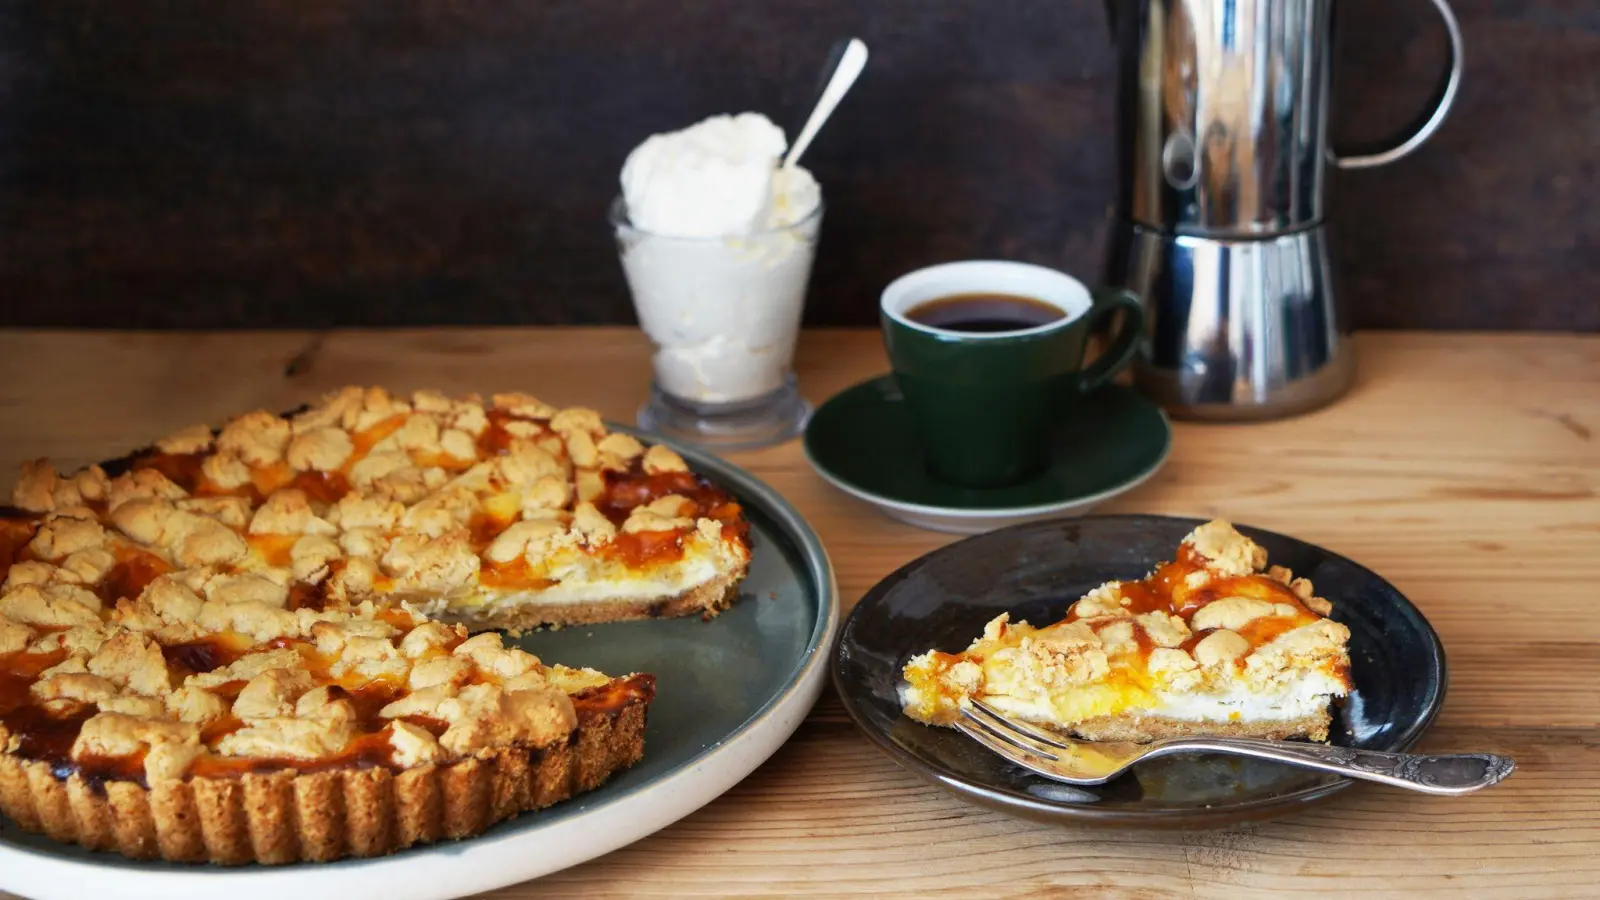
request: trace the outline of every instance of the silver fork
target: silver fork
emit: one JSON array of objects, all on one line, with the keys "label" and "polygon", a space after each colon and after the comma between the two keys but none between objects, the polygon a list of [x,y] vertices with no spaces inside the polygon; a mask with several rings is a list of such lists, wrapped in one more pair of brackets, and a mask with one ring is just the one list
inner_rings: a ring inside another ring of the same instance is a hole
[{"label": "silver fork", "polygon": [[1129,769],[1136,762],[1179,753],[1202,752],[1238,755],[1280,762],[1432,794],[1457,796],[1499,783],[1516,769],[1514,761],[1507,757],[1484,753],[1433,755],[1381,752],[1310,743],[1244,738],[1210,737],[1174,738],[1147,743],[1078,741],[1009,717],[984,702],[973,699],[954,726],[1006,760],[1052,780],[1078,785],[1100,785]]}]

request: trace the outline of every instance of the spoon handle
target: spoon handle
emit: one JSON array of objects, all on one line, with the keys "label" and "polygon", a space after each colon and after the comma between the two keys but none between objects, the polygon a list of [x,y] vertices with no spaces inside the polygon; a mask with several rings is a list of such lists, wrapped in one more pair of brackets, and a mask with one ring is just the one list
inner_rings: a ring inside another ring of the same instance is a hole
[{"label": "spoon handle", "polygon": [[1432,794],[1455,795],[1467,793],[1496,784],[1514,772],[1515,762],[1507,757],[1485,753],[1431,755],[1372,751],[1317,744],[1244,738],[1194,738],[1174,741],[1161,747],[1161,754],[1191,750],[1227,753],[1283,762],[1351,777]]},{"label": "spoon handle", "polygon": [[852,37],[848,42],[805,124],[782,161],[782,166],[786,168],[794,166],[862,71],[867,61],[868,53],[865,43]]}]

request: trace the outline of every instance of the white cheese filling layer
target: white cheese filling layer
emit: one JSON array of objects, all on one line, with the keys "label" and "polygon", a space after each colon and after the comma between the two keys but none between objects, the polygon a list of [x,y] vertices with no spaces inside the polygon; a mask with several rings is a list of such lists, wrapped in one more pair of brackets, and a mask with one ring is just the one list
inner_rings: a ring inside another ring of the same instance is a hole
[{"label": "white cheese filling layer", "polygon": [[467,613],[475,616],[528,605],[567,606],[604,601],[650,600],[679,596],[736,570],[740,564],[739,558],[719,542],[714,545],[696,542],[687,547],[683,557],[670,563],[652,565],[646,572],[631,572],[620,564],[581,558],[552,568],[548,576],[553,583],[545,587],[491,589],[473,585],[444,596],[410,599],[407,604],[423,615],[450,618],[452,613]]},{"label": "white cheese filling layer", "polygon": [[[1346,694],[1346,687],[1326,671],[1309,671],[1273,691],[1242,684],[1221,690],[1178,692],[1159,690],[1151,692],[1154,703],[1130,705],[1109,714],[1120,717],[1150,716],[1199,723],[1257,723],[1294,721],[1323,712],[1333,698]],[[1051,722],[1056,717],[1050,704],[1002,695],[984,695],[984,701],[993,707],[1032,721]]]},{"label": "white cheese filling layer", "polygon": [[[473,611],[509,608],[530,604],[549,606],[572,605],[607,600],[646,600],[682,594],[711,581],[724,572],[713,558],[698,555],[652,570],[648,576],[603,576],[581,579],[564,580],[545,588],[477,596]],[[452,599],[448,606],[461,608],[471,604]]]}]

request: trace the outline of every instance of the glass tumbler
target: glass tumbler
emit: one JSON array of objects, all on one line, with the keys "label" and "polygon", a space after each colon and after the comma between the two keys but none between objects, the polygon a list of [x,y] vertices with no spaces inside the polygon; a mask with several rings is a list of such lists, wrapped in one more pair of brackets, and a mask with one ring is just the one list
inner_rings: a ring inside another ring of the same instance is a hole
[{"label": "glass tumbler", "polygon": [[781,443],[799,434],[811,410],[797,390],[793,359],[822,216],[822,204],[790,225],[749,234],[711,238],[685,238],[648,232],[630,224],[625,203],[620,197],[612,203],[609,216],[638,319],[652,345],[653,381],[650,398],[637,414],[640,427],[670,438],[721,449],[747,449]]}]

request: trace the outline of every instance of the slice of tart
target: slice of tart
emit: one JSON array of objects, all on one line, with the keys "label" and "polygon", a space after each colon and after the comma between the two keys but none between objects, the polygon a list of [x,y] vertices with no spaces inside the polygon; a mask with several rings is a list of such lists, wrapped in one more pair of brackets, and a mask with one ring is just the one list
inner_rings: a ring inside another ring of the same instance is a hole
[{"label": "slice of tart", "polygon": [[1145,742],[1167,737],[1201,734],[1327,740],[1332,701],[1349,693],[1348,629],[1328,618],[1332,604],[1314,595],[1311,583],[1281,567],[1266,568],[1266,550],[1221,520],[1202,525],[1182,541],[1175,561],[1162,564],[1144,580],[1106,583],[1076,602],[1061,621],[1040,628],[999,615],[964,652],[929,651],[910,660],[904,668],[903,702],[906,715],[928,724],[949,725],[972,698],[1008,714],[1092,740]]}]

